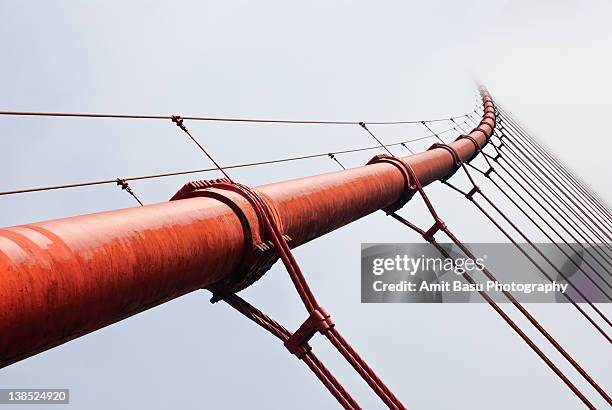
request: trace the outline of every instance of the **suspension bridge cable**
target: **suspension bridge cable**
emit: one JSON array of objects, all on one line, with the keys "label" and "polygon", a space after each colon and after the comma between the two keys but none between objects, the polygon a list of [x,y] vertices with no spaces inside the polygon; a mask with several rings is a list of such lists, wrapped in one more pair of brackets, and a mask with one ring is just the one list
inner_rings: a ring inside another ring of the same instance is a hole
[{"label": "suspension bridge cable", "polygon": [[[277,159],[227,165],[220,167],[225,170],[251,167],[303,160],[329,156],[330,153],[334,155],[347,154],[369,151],[381,148],[377,145],[375,146],[361,147],[350,149],[328,152],[299,156],[295,156]],[[17,189],[0,192],[0,196],[34,192],[101,185],[108,184],[116,184],[117,178],[58,185]],[[145,175],[122,178],[126,181],[134,181],[151,179],[215,171],[218,169],[212,168],[197,169]],[[387,144],[388,147],[401,145],[411,150],[404,144],[433,138],[434,134],[390,144]],[[452,131],[454,129],[450,128],[441,132],[440,134]]]},{"label": "suspension bridge cable", "polygon": [[[21,116],[54,117],[78,118],[121,119],[164,120],[172,120],[173,115],[152,115],[108,114],[86,113],[46,112],[5,111],[0,111],[0,115],[7,116]],[[266,123],[278,124],[327,125],[359,125],[361,121],[341,121],[289,119],[291,120],[279,119],[241,118],[219,117],[193,116],[181,116],[183,120],[218,122]],[[422,122],[422,120],[401,120],[397,121],[368,121],[367,123],[373,125],[390,125],[417,124]],[[435,119],[424,120],[427,122],[439,122],[448,120],[448,118],[439,118]],[[460,119],[466,117],[468,114],[462,114],[451,118]]]},{"label": "suspension bridge cable", "polygon": [[[306,124],[356,124],[361,125],[364,123],[354,122],[324,121],[281,120],[267,120],[247,119],[225,118],[190,117],[184,117],[182,118],[173,116],[169,117],[153,116],[131,116],[127,115],[97,114],[80,114],[58,113],[35,113],[13,112],[0,112],[0,115],[34,115],[57,116],[71,117],[75,116],[82,117],[113,118],[131,118],[154,119],[172,119],[198,146],[217,167],[209,170],[218,170],[222,172],[227,176],[224,171],[227,167],[221,167],[210,155],[203,147],[189,132],[186,128],[182,127],[182,120],[187,119],[192,120],[215,121],[255,122],[287,123]],[[435,137],[444,142],[436,133],[431,130],[424,121],[395,121],[393,122],[368,122],[368,124],[415,124],[420,122],[433,133]],[[346,342],[338,336],[334,336],[332,332],[330,332],[330,340],[335,339],[333,343],[339,346],[344,346]],[[444,227],[439,226],[438,229],[444,231],[460,248],[462,244],[458,243],[458,240]],[[260,163],[257,165],[264,163],[282,162],[296,159],[311,158],[315,156],[305,156],[299,158],[279,160],[271,162],[269,161]],[[335,160],[340,166],[344,167],[330,152],[316,156],[324,156],[326,155]],[[386,147],[391,145],[385,145],[380,141],[365,127],[364,127],[380,144],[384,148],[390,153],[390,152]],[[62,187],[83,186],[74,184],[56,187],[52,187],[49,189],[57,189]],[[288,247],[284,238],[279,245],[279,249],[282,247]],[[170,176],[172,174],[158,174],[158,176],[147,176],[150,177]],[[173,175],[177,175],[192,172],[202,172],[200,171],[186,171]],[[426,122],[443,121],[447,121],[447,119],[431,120]],[[409,149],[404,143],[398,143],[393,145],[401,145]],[[91,184],[110,183],[106,181],[101,182],[99,181]],[[131,193],[138,202],[142,205],[139,199],[132,193]],[[137,177],[137,179],[146,179],[146,177]],[[424,200],[428,201],[423,192]],[[180,119],[181,125],[176,120],[176,119]],[[469,114],[464,115],[470,119]],[[250,165],[237,165],[236,167]],[[588,400],[584,403],[590,404]],[[609,397],[607,399],[609,404],[610,402]],[[424,236],[428,232],[423,232]],[[112,182],[117,182],[117,180],[113,180]],[[41,191],[46,189],[37,189]],[[581,399],[587,399],[582,396]],[[453,118],[461,118],[461,116]],[[259,320],[263,320],[260,316]],[[362,371],[365,371],[362,366]],[[437,218],[437,215],[433,215]]]}]

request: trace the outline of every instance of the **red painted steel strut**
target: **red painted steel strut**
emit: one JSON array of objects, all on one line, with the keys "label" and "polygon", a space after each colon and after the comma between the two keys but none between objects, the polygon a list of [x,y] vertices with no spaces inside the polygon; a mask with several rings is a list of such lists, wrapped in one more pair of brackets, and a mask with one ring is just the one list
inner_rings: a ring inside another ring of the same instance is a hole
[{"label": "red painted steel strut", "polygon": [[[190,292],[228,280],[240,270],[260,227],[256,226],[256,217],[244,197],[226,191],[229,202],[213,197],[197,197],[144,206],[41,222],[0,229],[0,367],[6,366]],[[376,211],[390,206],[405,198],[406,181],[403,172],[391,163],[380,162],[356,168],[260,186],[256,190],[268,198],[277,210],[283,232],[291,238],[290,247],[296,247]],[[447,149],[437,148],[403,158],[411,166],[422,185],[443,179],[454,170],[455,159]],[[484,115],[477,128],[469,134],[481,147],[485,145],[495,126],[495,110],[487,92],[482,90]],[[478,154],[471,140],[461,139],[451,144],[462,160],[466,162]]]}]

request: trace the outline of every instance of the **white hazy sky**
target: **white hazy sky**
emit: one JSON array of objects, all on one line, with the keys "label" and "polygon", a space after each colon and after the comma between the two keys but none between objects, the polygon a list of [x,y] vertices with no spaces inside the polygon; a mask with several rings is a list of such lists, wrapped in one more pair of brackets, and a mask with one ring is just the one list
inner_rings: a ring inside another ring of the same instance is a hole
[{"label": "white hazy sky", "polygon": [[[611,6],[608,1],[334,2],[227,1],[223,2],[0,1],[1,89],[0,109],[356,120],[420,119],[462,114],[474,110],[473,77],[481,79],[500,102],[607,200],[611,199],[609,97],[612,93]],[[302,364],[292,358],[276,340],[225,306],[208,304],[208,293],[195,292],[0,371],[0,388],[71,388],[72,409],[151,409],[336,408],[335,402]],[[319,297],[347,337],[410,409],[580,408],[580,402],[486,305],[360,305],[359,300],[360,242],[412,242],[420,239],[378,213],[301,247],[295,252]],[[0,117],[2,190],[204,167],[211,165],[171,122]],[[196,123],[188,125],[221,163],[227,164],[372,145],[370,138],[357,127],[286,126]],[[133,200],[115,186],[0,197],[0,227],[134,205]],[[568,306],[540,305],[529,308],[603,386],[612,387],[610,350]],[[284,270],[278,266],[246,293],[248,298],[293,328],[303,321],[302,309]],[[450,225],[465,242],[499,241],[502,237],[460,199],[437,184],[427,189]],[[231,172],[234,178],[253,185],[335,170],[335,164],[326,158]],[[316,348],[367,409],[382,407],[378,401],[327,345],[315,341]],[[189,177],[176,177],[131,184],[146,203],[166,201]],[[382,139],[391,142],[426,134],[418,125],[374,128]],[[409,204],[403,213],[422,225],[430,222],[421,205]],[[338,157],[348,166],[362,165],[373,153]],[[431,140],[413,145],[414,150],[426,149]],[[580,388],[589,389],[574,376]]]}]

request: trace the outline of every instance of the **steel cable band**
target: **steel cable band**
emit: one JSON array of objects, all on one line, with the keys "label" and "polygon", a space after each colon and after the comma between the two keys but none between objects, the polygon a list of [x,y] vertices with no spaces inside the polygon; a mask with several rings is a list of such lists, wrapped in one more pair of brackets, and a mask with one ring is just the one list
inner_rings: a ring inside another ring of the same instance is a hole
[{"label": "steel cable band", "polygon": [[[213,301],[218,301],[226,294],[232,294],[240,291],[251,285],[262,277],[278,259],[278,255],[273,250],[274,245],[271,241],[266,239],[265,228],[251,205],[246,206],[238,199],[243,197],[236,185],[226,178],[192,181],[183,186],[170,200],[177,200],[195,197],[207,197],[215,199],[230,207],[238,218],[243,229],[245,240],[245,254],[244,261],[240,268],[231,274],[228,278],[208,287],[213,293]],[[275,223],[282,227],[282,222],[273,206],[272,213]],[[291,241],[289,237],[285,235],[285,241]]]},{"label": "steel cable band", "polygon": [[[244,230],[247,256],[247,263],[226,281],[208,287],[213,293],[212,301],[225,300],[247,317],[277,336],[285,334],[271,319],[261,320],[265,315],[254,308],[244,308],[246,302],[237,302],[235,292],[247,287],[262,276],[279,257],[283,262],[301,299],[310,315],[297,330],[286,338],[280,337],[289,351],[300,359],[310,362],[309,367],[314,363],[309,355],[311,351],[308,341],[317,333],[324,334],[390,409],[406,409],[403,405],[335,328],[330,316],[324,309],[320,307],[288,245],[288,239],[282,232],[282,225],[272,201],[259,192],[250,187],[224,179],[210,181],[198,181],[186,185],[172,198],[176,200],[197,196],[203,196],[217,199],[231,207],[241,221]],[[330,391],[346,409],[354,406],[346,407],[344,403],[350,403],[353,399],[347,394],[338,396],[344,389],[319,377]],[[262,260],[253,250],[257,248],[257,241],[268,245],[267,253]],[[237,195],[249,202],[247,207],[237,201]]]},{"label": "steel cable band", "polygon": [[382,209],[388,214],[394,212],[400,209],[414,196],[415,192],[410,175],[407,171],[402,160],[394,156],[390,156],[386,154],[380,154],[375,156],[366,163],[366,165],[381,163],[388,163],[398,168],[405,180],[405,190],[404,190],[401,198],[396,202]]},{"label": "steel cable band", "polygon": [[[440,148],[445,150],[450,153],[453,158],[453,167],[449,173],[445,177],[440,180],[445,181],[452,177],[461,166],[462,164],[461,158],[455,149],[448,145],[444,143],[434,143],[427,149],[428,151],[433,149]],[[476,156],[479,151],[475,151]],[[476,145],[480,146],[476,142]]]}]

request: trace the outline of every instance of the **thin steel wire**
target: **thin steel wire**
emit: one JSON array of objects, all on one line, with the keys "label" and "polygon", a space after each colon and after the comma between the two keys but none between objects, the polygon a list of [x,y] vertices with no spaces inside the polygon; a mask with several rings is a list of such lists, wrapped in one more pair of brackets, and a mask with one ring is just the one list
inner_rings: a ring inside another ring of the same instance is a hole
[{"label": "thin steel wire", "polygon": [[[131,114],[116,114],[82,113],[50,112],[6,111],[0,111],[0,115],[5,116],[22,116],[53,117],[76,118],[120,119],[166,120],[171,120],[173,115],[153,115]],[[276,124],[329,125],[358,125],[363,121],[312,120],[294,119],[272,119],[250,118],[220,117],[196,116],[180,116],[185,120],[216,122],[268,123]],[[428,122],[436,122],[447,121],[449,118],[435,118],[437,119],[421,120],[378,121],[367,121],[368,124],[377,125],[390,125],[417,124],[423,121]],[[451,117],[455,119],[460,119],[467,116],[467,113]]]},{"label": "thin steel wire", "polygon": [[[221,167],[222,170],[252,167],[316,158],[329,156],[329,154],[337,155],[354,153],[375,150],[381,147],[377,145],[375,146],[361,147],[357,148],[299,156],[288,157],[277,159],[227,165]],[[48,186],[17,189],[4,191],[0,191],[0,196],[34,192],[101,185],[116,183],[117,178],[100,180]],[[155,174],[128,177],[122,179],[126,181],[134,181],[152,179],[191,174],[215,171],[219,169],[213,168],[196,169]],[[395,143],[387,144],[388,147],[401,145],[406,147],[405,143],[415,142],[435,137],[434,135],[427,135],[419,138],[410,139]],[[440,134],[452,131],[454,129],[450,128],[441,132]]]}]

